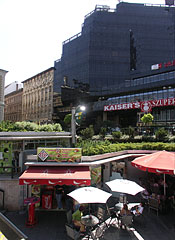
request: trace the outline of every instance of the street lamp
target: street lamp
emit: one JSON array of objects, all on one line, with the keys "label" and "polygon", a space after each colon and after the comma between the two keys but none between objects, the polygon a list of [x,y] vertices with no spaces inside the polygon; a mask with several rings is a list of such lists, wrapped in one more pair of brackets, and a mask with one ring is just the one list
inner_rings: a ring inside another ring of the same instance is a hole
[{"label": "street lamp", "polygon": [[77,107],[72,107],[72,111],[71,126],[72,143],[73,147],[74,146],[76,142],[76,125],[80,125],[80,124],[82,117],[83,112],[87,109],[85,108],[87,107],[83,106],[78,105]]}]

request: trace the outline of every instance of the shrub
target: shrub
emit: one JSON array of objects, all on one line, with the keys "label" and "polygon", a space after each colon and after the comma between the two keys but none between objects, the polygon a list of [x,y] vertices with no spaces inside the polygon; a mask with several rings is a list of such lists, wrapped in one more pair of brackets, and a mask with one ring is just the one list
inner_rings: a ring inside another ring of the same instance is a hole
[{"label": "shrub", "polygon": [[149,143],[145,142],[141,143],[120,143],[110,144],[110,142],[108,141],[96,141],[86,140],[88,141],[83,140],[77,144],[76,147],[78,147],[82,148],[82,153],[84,156],[88,156],[102,154],[107,153],[120,151],[127,150],[143,150],[160,150],[175,151],[175,144],[173,143],[153,142]]},{"label": "shrub", "polygon": [[104,138],[107,132],[107,128],[103,127],[101,127],[100,131],[100,135]]},{"label": "shrub", "polygon": [[71,125],[72,114],[67,114],[64,118],[64,122],[66,126],[70,127]]},{"label": "shrub", "polygon": [[120,139],[122,134],[121,133],[120,131],[114,131],[116,132],[112,132],[112,136],[114,139],[116,141]]},{"label": "shrub", "polygon": [[94,133],[93,125],[90,125],[89,127],[81,131],[80,133],[83,139],[91,139],[93,137]]},{"label": "shrub", "polygon": [[53,131],[57,132],[61,132],[62,130],[62,126],[58,123],[57,123],[53,125]]},{"label": "shrub", "polygon": [[156,138],[158,141],[164,141],[162,142],[167,141],[168,137],[168,131],[163,128],[160,128],[155,132]]},{"label": "shrub", "polygon": [[43,124],[45,125],[40,125],[39,127],[39,131],[53,132],[53,125],[51,124]]}]

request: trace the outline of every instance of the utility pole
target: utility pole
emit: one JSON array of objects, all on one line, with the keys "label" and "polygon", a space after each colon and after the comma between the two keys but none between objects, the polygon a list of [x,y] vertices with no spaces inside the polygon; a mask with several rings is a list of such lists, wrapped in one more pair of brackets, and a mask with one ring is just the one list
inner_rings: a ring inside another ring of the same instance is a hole
[{"label": "utility pole", "polygon": [[76,141],[76,129],[75,114],[76,108],[74,107],[72,107],[72,112],[71,125],[71,129],[72,141],[72,145],[74,148]]}]

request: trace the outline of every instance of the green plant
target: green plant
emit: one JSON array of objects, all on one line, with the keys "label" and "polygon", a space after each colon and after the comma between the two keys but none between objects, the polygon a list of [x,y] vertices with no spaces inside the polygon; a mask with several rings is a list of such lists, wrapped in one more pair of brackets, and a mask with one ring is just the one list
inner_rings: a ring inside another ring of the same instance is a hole
[{"label": "green plant", "polygon": [[64,122],[66,126],[70,127],[71,123],[72,114],[67,114],[64,118]]},{"label": "green plant", "polygon": [[80,133],[83,139],[91,139],[93,137],[94,133],[93,125],[88,126],[90,127],[84,129],[80,131]]},{"label": "green plant", "polygon": [[107,132],[107,128],[103,127],[101,127],[100,132],[100,136],[101,134],[102,138],[104,138]]},{"label": "green plant", "polygon": [[114,131],[116,132],[112,132],[112,136],[114,139],[116,141],[120,139],[122,134],[121,133],[120,131]]},{"label": "green plant", "polygon": [[53,131],[57,132],[61,132],[62,131],[62,127],[61,124],[57,123],[55,124],[53,124]]},{"label": "green plant", "polygon": [[155,133],[156,139],[159,141],[167,141],[168,135],[168,131],[163,128],[159,128]]},{"label": "green plant", "polygon": [[141,120],[145,125],[149,125],[151,122],[152,124],[152,122],[154,119],[153,115],[150,113],[146,114],[145,113],[141,119]]},{"label": "green plant", "polygon": [[134,138],[134,135],[135,131],[133,127],[129,126],[128,131],[129,138]]},{"label": "green plant", "polygon": [[9,121],[1,121],[0,124],[0,132],[4,132],[11,131],[14,129],[14,123],[12,123]]}]

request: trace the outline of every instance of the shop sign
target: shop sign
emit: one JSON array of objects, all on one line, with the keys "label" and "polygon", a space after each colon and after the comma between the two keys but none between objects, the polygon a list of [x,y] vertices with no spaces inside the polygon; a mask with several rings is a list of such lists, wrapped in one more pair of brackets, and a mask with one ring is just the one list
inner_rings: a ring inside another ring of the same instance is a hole
[{"label": "shop sign", "polygon": [[165,99],[153,100],[141,102],[126,103],[120,104],[105,105],[104,107],[104,111],[113,111],[120,110],[137,109],[141,109],[142,112],[150,112],[154,106],[155,107],[170,106],[175,105],[175,98],[169,98]]},{"label": "shop sign", "polygon": [[101,182],[101,166],[97,166],[99,167],[90,167],[91,177],[91,182],[92,186],[94,183],[97,187]]},{"label": "shop sign", "polygon": [[37,148],[37,153],[38,161],[43,161],[62,162],[80,162],[81,160],[82,153],[82,149],[80,148]]},{"label": "shop sign", "polygon": [[175,60],[174,60],[164,63],[155,64],[151,66],[151,70],[155,70],[165,67],[165,68],[173,66],[175,66]]}]

